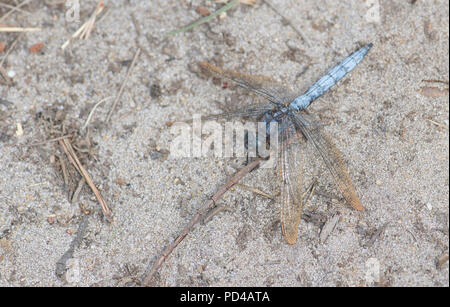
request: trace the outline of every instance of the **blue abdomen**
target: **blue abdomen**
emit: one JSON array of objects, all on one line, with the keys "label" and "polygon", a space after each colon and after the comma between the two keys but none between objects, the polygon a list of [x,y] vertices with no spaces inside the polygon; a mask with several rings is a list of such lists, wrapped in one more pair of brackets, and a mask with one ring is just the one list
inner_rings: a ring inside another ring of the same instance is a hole
[{"label": "blue abdomen", "polygon": [[372,46],[371,42],[346,58],[340,63],[334,67],[325,75],[314,84],[308,91],[291,102],[290,107],[296,110],[304,109],[309,106],[309,104],[320,96],[326,91],[334,85],[356,66],[363,58],[367,53]]}]

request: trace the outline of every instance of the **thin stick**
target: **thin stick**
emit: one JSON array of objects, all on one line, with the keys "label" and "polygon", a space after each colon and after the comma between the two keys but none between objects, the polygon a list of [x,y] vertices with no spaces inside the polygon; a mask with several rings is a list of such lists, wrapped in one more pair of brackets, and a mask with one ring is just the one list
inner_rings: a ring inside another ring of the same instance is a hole
[{"label": "thin stick", "polygon": [[421,81],[425,82],[434,83],[440,83],[444,84],[449,85],[449,82],[447,81],[432,79],[424,79]]},{"label": "thin stick", "polygon": [[302,195],[302,206],[306,206],[306,205],[310,198],[314,193],[317,185],[317,178],[314,178],[314,179],[307,189],[306,190]]},{"label": "thin stick", "polygon": [[138,48],[135,55],[129,68],[126,76],[122,84],[118,94],[107,116],[106,121],[107,122],[109,122],[113,113],[115,109],[117,104],[121,97],[125,86],[128,79],[135,65],[137,59],[140,53],[140,48]]},{"label": "thin stick", "polygon": [[67,1],[65,0],[58,0],[52,1],[48,0],[44,0],[45,4],[47,5],[54,6],[63,4]]},{"label": "thin stick", "polygon": [[8,75],[5,69],[1,66],[0,67],[0,73],[4,79],[5,80],[5,84],[10,85],[12,84],[12,80]]},{"label": "thin stick", "polygon": [[306,38],[301,31],[294,26],[291,21],[284,16],[273,6],[266,0],[263,0],[263,2],[267,5],[289,25],[297,34],[306,44],[308,47],[312,47],[311,46],[309,42]]},{"label": "thin stick", "polygon": [[73,136],[72,134],[68,134],[63,136],[54,138],[40,142],[30,144],[18,145],[16,146],[29,147],[43,145],[48,143],[58,141],[62,139],[68,138]]},{"label": "thin stick", "polygon": [[0,23],[5,19],[11,14],[15,11],[19,9],[21,7],[25,5],[32,0],[26,0],[24,1],[6,13],[0,18]]},{"label": "thin stick", "polygon": [[0,63],[0,67],[2,67],[4,62],[17,43],[19,38],[20,38],[21,34],[19,34],[15,39],[11,45],[6,52]]},{"label": "thin stick", "polygon": [[207,16],[206,16],[191,24],[182,28],[172,31],[168,33],[163,36],[163,39],[176,34],[187,31],[202,24],[207,22],[216,16],[230,9],[237,4],[238,4],[238,0],[233,0],[215,12]]},{"label": "thin stick", "polygon": [[163,251],[161,255],[154,263],[150,271],[144,280],[142,284],[149,286],[152,278],[164,262],[166,259],[177,246],[188,234],[193,228],[201,219],[201,217],[209,211],[214,205],[217,201],[221,199],[224,193],[226,192],[241,179],[247,174],[260,165],[263,160],[262,159],[258,159],[249,164],[236,173],[228,182],[219,189],[209,201],[209,202],[198,210],[196,215],[192,218],[188,224],[171,244],[167,246]]},{"label": "thin stick", "polygon": [[15,32],[34,32],[41,31],[41,28],[35,27],[0,27],[0,32],[8,32],[6,33]]},{"label": "thin stick", "polygon": [[4,56],[0,62],[0,73],[3,77],[8,85],[12,84],[12,80],[11,79],[8,75],[6,71],[3,67],[3,65],[6,59],[17,43],[19,38],[21,35],[20,33],[15,39],[11,45],[6,52]]},{"label": "thin stick", "polygon": [[79,181],[77,187],[74,192],[71,199],[71,203],[75,203],[78,202],[79,196],[80,193],[84,185],[85,181],[84,177],[82,177]]},{"label": "thin stick", "polygon": [[67,156],[79,173],[83,176],[98,200],[100,205],[107,220],[111,222],[112,221],[111,212],[109,208],[101,195],[99,191],[94,184],[92,179],[89,174],[83,166],[79,160],[70,143],[67,139],[63,139],[58,141],[59,142]]},{"label": "thin stick", "polygon": [[448,126],[444,124],[428,119],[426,119],[426,120],[439,127],[444,127],[442,128],[448,129]]},{"label": "thin stick", "polygon": [[102,12],[104,8],[103,5],[103,1],[100,1],[97,6],[96,9],[87,22],[86,25],[81,32],[79,36],[80,36],[80,39],[88,39],[93,28],[96,20],[96,17]]},{"label": "thin stick", "polygon": [[320,233],[319,240],[321,244],[325,243],[325,242],[335,228],[337,224],[339,221],[340,217],[339,213],[337,213],[329,219],[327,221],[325,224],[322,228]]},{"label": "thin stick", "polygon": [[241,188],[252,192],[256,194],[269,199],[274,200],[274,197],[256,188],[249,186],[237,183],[236,186],[237,186]]},{"label": "thin stick", "polygon": [[135,42],[137,47],[139,47],[147,57],[148,59],[152,60],[152,57],[148,51],[140,44],[139,39],[141,36],[141,31],[137,20],[134,14],[132,13],[130,14],[136,33]]},{"label": "thin stick", "polygon": [[67,170],[64,159],[59,155],[58,156],[59,160],[61,165],[61,167],[63,174],[64,183],[64,187],[67,187],[69,183],[68,177]]},{"label": "thin stick", "polygon": [[102,103],[111,98],[113,97],[111,96],[109,97],[107,97],[101,100],[97,103],[95,105],[90,112],[87,119],[85,123],[82,127],[81,130],[85,130],[89,123],[93,115],[93,114],[98,106]]},{"label": "thin stick", "polygon": [[[8,4],[2,3],[0,1],[0,6],[2,6],[11,9],[8,13],[12,11],[12,12],[17,11],[28,15],[32,15],[33,14],[29,12],[21,9],[18,7],[24,3],[14,6]],[[2,20],[4,17],[5,16],[2,16]],[[26,2],[25,0],[24,2]]]},{"label": "thin stick", "polygon": [[103,1],[100,1],[97,6],[94,12],[88,20],[73,34],[60,48],[64,50],[70,43],[73,39],[78,37],[87,39],[94,25],[96,17],[104,10]]},{"label": "thin stick", "polygon": [[222,211],[223,211],[227,208],[227,204],[223,204],[225,205],[221,205],[217,206],[209,211],[207,215],[202,219],[202,224],[204,225],[210,221],[213,217]]}]

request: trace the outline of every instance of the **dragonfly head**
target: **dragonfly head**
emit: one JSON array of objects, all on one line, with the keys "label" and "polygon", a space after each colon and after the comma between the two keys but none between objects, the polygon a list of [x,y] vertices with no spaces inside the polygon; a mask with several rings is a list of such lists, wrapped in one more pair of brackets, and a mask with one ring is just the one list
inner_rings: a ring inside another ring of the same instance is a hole
[{"label": "dragonfly head", "polygon": [[264,120],[269,126],[270,122],[275,121],[279,122],[284,115],[288,112],[288,108],[284,107],[280,109],[275,109],[266,113],[264,117]]}]

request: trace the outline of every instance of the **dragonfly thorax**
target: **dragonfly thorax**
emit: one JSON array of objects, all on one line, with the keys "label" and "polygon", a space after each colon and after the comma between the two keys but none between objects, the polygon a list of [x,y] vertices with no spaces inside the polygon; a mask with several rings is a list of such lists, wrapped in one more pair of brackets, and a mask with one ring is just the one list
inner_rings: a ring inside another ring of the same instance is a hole
[{"label": "dragonfly thorax", "polygon": [[275,121],[279,123],[284,116],[286,116],[289,111],[289,108],[285,108],[287,107],[280,109],[276,109],[266,113],[264,117],[264,120],[267,124],[268,126],[271,122]]}]

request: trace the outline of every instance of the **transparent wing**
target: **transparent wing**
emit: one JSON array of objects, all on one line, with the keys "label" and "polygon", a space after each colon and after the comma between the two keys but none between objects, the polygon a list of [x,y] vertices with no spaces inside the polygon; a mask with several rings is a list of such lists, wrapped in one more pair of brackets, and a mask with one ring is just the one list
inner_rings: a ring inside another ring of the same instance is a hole
[{"label": "transparent wing", "polygon": [[293,101],[298,96],[287,87],[281,84],[272,78],[260,75],[251,75],[223,69],[206,62],[198,62],[201,68],[214,76],[228,79],[234,82],[240,86],[256,93],[264,97],[276,105],[286,105]]},{"label": "transparent wing", "polygon": [[226,119],[240,117],[259,117],[270,111],[274,108],[273,104],[267,104],[265,105],[259,105],[249,106],[245,108],[238,110],[230,112],[226,112],[218,114],[213,115],[209,115],[202,117],[202,120],[211,119],[217,119],[224,118]]},{"label": "transparent wing", "polygon": [[356,210],[362,211],[363,207],[357,195],[356,191],[348,173],[345,163],[339,151],[330,139],[322,133],[321,129],[310,116],[296,112],[291,118],[309,142],[311,142],[324,161],[327,167],[330,171],[339,189],[348,203]]},{"label": "transparent wing", "polygon": [[[203,120],[224,119],[231,119],[239,117],[252,117],[257,118],[272,110],[274,106],[271,103],[266,105],[259,105],[251,106],[232,112],[226,112],[218,114],[211,115],[201,116],[200,120],[205,121]],[[192,123],[192,119],[188,119],[179,121],[180,122]],[[171,125],[175,122],[169,122],[167,124]]]},{"label": "transparent wing", "polygon": [[281,131],[280,138],[280,159],[279,163],[280,167],[281,187],[281,223],[282,233],[287,243],[291,244],[295,244],[298,234],[298,226],[300,222],[301,214],[303,205],[301,192],[302,186],[302,172],[300,154],[300,147],[303,136],[296,130],[295,125],[292,124],[288,117],[285,117],[280,126]]}]

